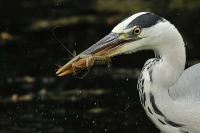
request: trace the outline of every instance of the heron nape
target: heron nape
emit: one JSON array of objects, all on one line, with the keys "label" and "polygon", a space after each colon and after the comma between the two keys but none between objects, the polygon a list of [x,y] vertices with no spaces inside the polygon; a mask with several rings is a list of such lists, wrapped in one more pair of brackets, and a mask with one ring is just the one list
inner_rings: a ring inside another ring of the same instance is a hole
[{"label": "heron nape", "polygon": [[184,71],[186,59],[185,43],[175,26],[165,19],[153,13],[147,12],[139,12],[121,21],[112,31],[112,32],[70,61],[56,72],[57,76],[62,76],[72,72],[71,64],[79,60],[81,55],[96,55],[110,57],[122,54],[130,54],[137,51],[144,50],[153,50],[155,54],[155,58],[147,60],[141,72],[138,82],[137,89],[138,89],[141,103],[147,115],[162,133],[200,133],[200,81],[199,83],[200,75],[200,63],[189,68]]}]

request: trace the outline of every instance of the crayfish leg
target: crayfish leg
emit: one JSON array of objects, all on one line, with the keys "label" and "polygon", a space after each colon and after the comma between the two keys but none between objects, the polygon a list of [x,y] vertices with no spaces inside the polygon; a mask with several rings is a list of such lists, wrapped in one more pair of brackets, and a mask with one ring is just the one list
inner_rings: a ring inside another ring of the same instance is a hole
[{"label": "crayfish leg", "polygon": [[90,71],[90,68],[87,68],[88,71],[79,79],[83,79]]}]

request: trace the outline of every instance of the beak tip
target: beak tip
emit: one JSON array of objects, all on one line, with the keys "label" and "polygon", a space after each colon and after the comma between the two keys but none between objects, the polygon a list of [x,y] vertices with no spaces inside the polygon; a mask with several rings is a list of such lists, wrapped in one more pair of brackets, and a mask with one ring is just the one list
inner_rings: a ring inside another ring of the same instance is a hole
[{"label": "beak tip", "polygon": [[62,72],[61,74],[58,74],[56,75],[60,77],[63,76]]},{"label": "beak tip", "polygon": [[59,71],[57,71],[56,74],[57,76],[59,73]]}]

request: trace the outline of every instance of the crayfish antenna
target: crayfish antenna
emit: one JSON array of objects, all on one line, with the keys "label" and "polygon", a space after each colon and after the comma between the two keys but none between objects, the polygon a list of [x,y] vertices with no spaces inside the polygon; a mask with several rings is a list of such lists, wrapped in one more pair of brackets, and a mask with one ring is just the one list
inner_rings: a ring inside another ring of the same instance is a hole
[{"label": "crayfish antenna", "polygon": [[57,64],[53,64],[59,68],[57,69],[55,69],[55,71],[59,70],[62,66],[61,66]]}]

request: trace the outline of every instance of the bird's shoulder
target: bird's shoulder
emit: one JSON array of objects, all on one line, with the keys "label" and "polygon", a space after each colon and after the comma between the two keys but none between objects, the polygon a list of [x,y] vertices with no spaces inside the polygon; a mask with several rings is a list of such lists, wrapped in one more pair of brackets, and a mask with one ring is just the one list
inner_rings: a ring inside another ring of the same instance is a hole
[{"label": "bird's shoulder", "polygon": [[179,79],[169,90],[169,94],[173,100],[180,102],[186,101],[189,102],[191,101],[192,103],[196,102],[200,102],[200,63],[197,64],[192,66],[185,70]]}]

